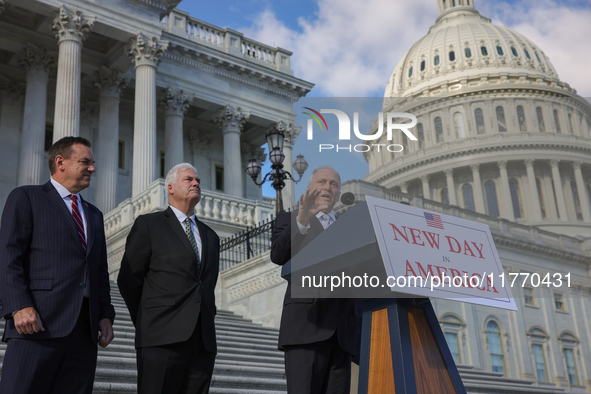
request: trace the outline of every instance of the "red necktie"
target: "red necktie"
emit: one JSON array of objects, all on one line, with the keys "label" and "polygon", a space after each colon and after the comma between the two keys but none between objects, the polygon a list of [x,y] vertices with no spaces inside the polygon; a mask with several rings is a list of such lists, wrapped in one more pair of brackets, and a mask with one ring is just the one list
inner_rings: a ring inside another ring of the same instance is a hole
[{"label": "red necktie", "polygon": [[72,203],[72,214],[77,226],[78,233],[84,250],[86,251],[87,246],[83,223],[79,209],[78,204],[77,195],[71,195]]}]

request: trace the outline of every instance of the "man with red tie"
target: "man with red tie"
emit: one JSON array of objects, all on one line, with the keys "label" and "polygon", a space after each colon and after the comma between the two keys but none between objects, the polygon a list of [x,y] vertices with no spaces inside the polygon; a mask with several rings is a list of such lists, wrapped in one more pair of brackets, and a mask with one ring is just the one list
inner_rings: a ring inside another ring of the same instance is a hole
[{"label": "man with red tie", "polygon": [[0,313],[7,321],[3,337],[8,343],[3,363],[0,385],[0,394],[35,393],[92,393],[97,356],[97,342],[104,348],[113,340],[112,322],[116,314],[111,304],[103,216],[98,209],[81,198],[79,193],[88,186],[95,170],[90,141],[80,137],[65,137],[53,144],[48,153],[51,180],[43,185],[23,186],[13,190],[6,201],[0,227]]}]

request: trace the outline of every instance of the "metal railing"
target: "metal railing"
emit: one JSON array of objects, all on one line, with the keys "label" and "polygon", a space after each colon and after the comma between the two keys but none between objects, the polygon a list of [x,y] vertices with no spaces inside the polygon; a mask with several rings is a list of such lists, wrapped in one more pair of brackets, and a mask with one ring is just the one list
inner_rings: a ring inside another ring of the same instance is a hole
[{"label": "metal railing", "polygon": [[259,255],[271,249],[271,237],[274,230],[274,216],[260,223],[258,226],[250,226],[246,229],[238,233],[231,237],[222,240],[220,247],[220,271],[228,269],[239,263]]}]

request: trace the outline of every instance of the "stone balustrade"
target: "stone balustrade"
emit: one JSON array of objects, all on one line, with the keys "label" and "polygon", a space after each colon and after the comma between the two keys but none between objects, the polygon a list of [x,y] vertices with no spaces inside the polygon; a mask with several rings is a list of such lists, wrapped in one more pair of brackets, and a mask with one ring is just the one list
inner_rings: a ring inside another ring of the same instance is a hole
[{"label": "stone balustrade", "polygon": [[[227,224],[239,230],[256,224],[271,217],[274,213],[275,208],[274,204],[267,202],[234,197],[221,193],[202,189],[202,199],[195,209],[197,217],[207,222],[214,222],[219,225]],[[135,197],[126,200],[119,204],[117,208],[106,214],[104,220],[107,240],[128,230],[137,216],[163,210],[168,207],[168,196],[165,186],[164,179],[157,179],[148,188]]]},{"label": "stone balustrade", "polygon": [[187,13],[175,9],[168,15],[163,18],[161,22],[162,26],[171,34],[185,38],[189,40],[244,59],[259,64],[269,67],[281,72],[292,74],[290,62],[291,52],[280,48],[275,48],[245,37],[241,33],[228,28],[224,29],[192,17]]}]

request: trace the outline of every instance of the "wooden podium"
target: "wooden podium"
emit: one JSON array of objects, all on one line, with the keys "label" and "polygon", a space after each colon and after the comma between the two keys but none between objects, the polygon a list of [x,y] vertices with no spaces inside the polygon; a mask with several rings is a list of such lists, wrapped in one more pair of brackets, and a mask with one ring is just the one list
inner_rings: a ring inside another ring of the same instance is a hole
[{"label": "wooden podium", "polygon": [[[348,295],[357,298],[363,297],[363,312],[360,361],[359,394],[465,394],[466,392],[431,304],[428,298],[397,298],[387,287],[380,294]],[[384,265],[366,203],[362,202],[351,208],[332,225],[296,255],[283,267],[282,276],[292,283],[292,298],[297,296],[298,275],[332,275],[344,270],[352,275],[364,273],[385,277]],[[310,290],[301,288],[303,296],[309,297]]]},{"label": "wooden podium", "polygon": [[359,384],[358,394],[382,394],[386,393],[407,394],[465,394],[466,392],[429,299],[423,298],[401,298],[399,299],[371,299],[363,302],[363,313]]}]

